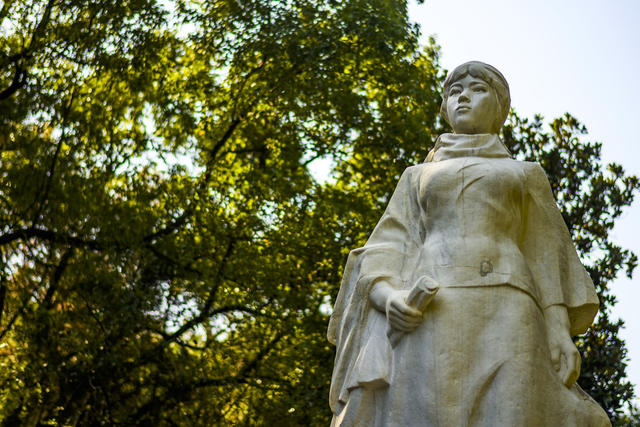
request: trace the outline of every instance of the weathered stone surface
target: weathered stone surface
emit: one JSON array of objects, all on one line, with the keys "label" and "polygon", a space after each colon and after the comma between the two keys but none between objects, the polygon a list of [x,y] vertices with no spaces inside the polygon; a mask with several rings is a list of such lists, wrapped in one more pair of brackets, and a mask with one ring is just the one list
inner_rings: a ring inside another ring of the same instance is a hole
[{"label": "weathered stone surface", "polygon": [[598,310],[598,300],[591,279],[581,265],[542,168],[538,164],[514,160],[496,135],[509,110],[509,90],[503,75],[487,64],[472,62],[458,66],[446,80],[442,113],[455,132],[441,136],[425,162],[405,170],[383,215],[364,247],[351,251],[329,327],[329,338],[337,347],[330,397],[334,426],[610,426],[604,411],[576,385],[581,360],[570,336],[585,332]]}]

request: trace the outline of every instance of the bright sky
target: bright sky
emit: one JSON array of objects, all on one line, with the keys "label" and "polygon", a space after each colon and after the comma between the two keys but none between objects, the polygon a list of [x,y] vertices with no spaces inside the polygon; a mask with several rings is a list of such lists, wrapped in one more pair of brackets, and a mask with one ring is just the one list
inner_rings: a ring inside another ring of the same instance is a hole
[{"label": "bright sky", "polygon": [[[410,17],[421,25],[423,36],[434,35],[442,49],[441,63],[448,71],[467,60],[479,60],[493,65],[503,73],[510,85],[512,105],[520,115],[529,117],[540,112],[547,120],[569,112],[588,127],[588,140],[603,142],[603,161],[621,164],[628,173],[640,175],[640,133],[632,134],[632,123],[640,123],[640,80],[637,76],[640,68],[640,0],[549,0],[527,1],[499,0],[427,0],[421,5],[410,2]],[[619,278],[611,286],[619,301],[612,312],[627,323],[622,335],[626,341],[630,359],[627,374],[636,387],[636,394],[640,397],[640,269],[636,268],[635,279]],[[640,255],[640,194],[618,221],[613,234],[613,242]]]}]

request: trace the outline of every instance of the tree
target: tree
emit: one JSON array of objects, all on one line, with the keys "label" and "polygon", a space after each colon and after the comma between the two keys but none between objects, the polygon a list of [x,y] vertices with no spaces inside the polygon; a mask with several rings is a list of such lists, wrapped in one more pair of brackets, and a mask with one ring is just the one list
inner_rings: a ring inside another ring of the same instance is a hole
[{"label": "tree", "polygon": [[[326,400],[334,352],[325,337],[328,315],[348,250],[362,244],[376,222],[403,168],[422,159],[443,127],[438,115],[442,77],[436,45],[419,46],[417,27],[408,22],[405,1],[244,1],[66,0],[6,0],[0,10],[0,124],[2,167],[0,171],[0,364],[0,419],[6,424],[29,424],[327,425],[330,416]],[[615,302],[605,286],[623,265],[631,275],[636,258],[611,244],[606,236],[622,208],[630,203],[639,182],[614,165],[605,173],[597,162],[599,147],[576,139],[583,128],[569,116],[553,124],[551,133],[543,132],[541,118],[530,122],[514,117],[504,131],[505,141],[522,157],[540,159],[550,175],[557,197],[607,308]],[[625,379],[623,358],[612,361],[613,350],[624,357],[624,346],[605,312],[594,331],[578,341],[590,357],[583,368],[583,386],[616,417],[633,392]],[[333,179],[323,183],[315,180],[309,169],[321,157],[335,162]]]}]

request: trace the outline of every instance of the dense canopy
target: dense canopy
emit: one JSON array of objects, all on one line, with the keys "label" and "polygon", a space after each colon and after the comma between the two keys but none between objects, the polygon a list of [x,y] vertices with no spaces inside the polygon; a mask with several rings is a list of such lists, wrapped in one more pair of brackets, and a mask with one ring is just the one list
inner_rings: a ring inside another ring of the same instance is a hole
[{"label": "dense canopy", "polygon": [[[6,424],[93,425],[107,424],[184,425],[327,425],[330,415],[327,398],[334,351],[324,335],[348,250],[362,245],[380,215],[403,169],[423,160],[438,134],[448,129],[438,115],[445,72],[438,63],[438,46],[418,44],[419,29],[408,20],[405,1],[268,0],[3,0],[0,11],[0,420]],[[626,175],[620,166],[600,164],[600,143],[585,142],[586,129],[570,114],[544,125],[542,118],[523,119],[513,113],[501,134],[518,158],[540,161],[548,174],[566,222],[601,296],[602,311],[593,330],[577,340],[584,359],[580,383],[621,426],[634,422],[626,413],[634,390],[625,378],[625,349],[608,309],[616,302],[606,285],[622,271],[630,276],[638,258],[609,241],[608,233],[638,188],[638,178]],[[320,158],[333,164],[330,178],[316,173]]]}]

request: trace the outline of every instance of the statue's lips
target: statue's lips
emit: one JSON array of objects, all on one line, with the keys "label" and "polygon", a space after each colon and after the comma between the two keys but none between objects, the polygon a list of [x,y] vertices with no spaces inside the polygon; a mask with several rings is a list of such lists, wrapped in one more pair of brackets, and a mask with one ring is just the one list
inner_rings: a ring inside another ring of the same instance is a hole
[{"label": "statue's lips", "polygon": [[458,112],[466,112],[471,110],[471,107],[466,105],[462,105],[462,106],[457,107],[455,111]]}]

